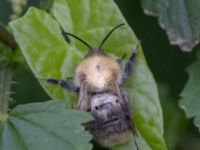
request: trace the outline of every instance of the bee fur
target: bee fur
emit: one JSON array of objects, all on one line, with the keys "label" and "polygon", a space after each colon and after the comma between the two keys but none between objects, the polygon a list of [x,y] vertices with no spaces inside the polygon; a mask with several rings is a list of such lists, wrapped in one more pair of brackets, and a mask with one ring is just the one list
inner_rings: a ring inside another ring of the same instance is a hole
[{"label": "bee fur", "polygon": [[[133,62],[135,59],[137,50],[139,49],[139,44],[133,52],[125,66],[125,69],[122,71],[120,67],[119,61],[114,59],[108,55],[103,52],[102,47],[107,38],[111,35],[111,33],[124,24],[119,24],[110,31],[103,40],[100,45],[97,49],[93,49],[90,45],[75,35],[68,33],[63,33],[64,36],[71,36],[79,40],[89,48],[89,52],[76,68],[74,78],[74,83],[70,82],[66,80],[47,79],[47,82],[53,84],[57,84],[64,88],[68,90],[73,91],[78,95],[78,101],[77,99],[76,109],[89,112],[94,118],[92,122],[83,123],[86,128],[93,136],[96,142],[106,147],[110,147],[121,143],[131,136],[137,137],[137,131],[134,122],[132,114],[131,106],[128,99],[126,92],[121,90],[121,87],[124,82],[132,72],[133,66]],[[137,150],[139,150],[139,147],[135,139],[135,143]]]},{"label": "bee fur", "polygon": [[77,66],[75,73],[75,83],[77,87],[81,87],[80,86],[82,80],[86,80],[88,83],[90,87],[90,91],[99,92],[100,92],[103,90],[105,91],[111,89],[110,85],[116,81],[119,83],[117,84],[121,84],[122,74],[120,70],[120,68],[117,62],[113,61],[113,59],[105,55],[93,54],[88,56]]}]

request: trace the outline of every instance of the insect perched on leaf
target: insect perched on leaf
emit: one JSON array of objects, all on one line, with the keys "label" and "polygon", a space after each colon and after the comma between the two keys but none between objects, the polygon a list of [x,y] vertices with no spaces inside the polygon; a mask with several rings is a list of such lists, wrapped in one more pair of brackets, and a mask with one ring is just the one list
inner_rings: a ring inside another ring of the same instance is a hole
[{"label": "insect perched on leaf", "polygon": [[[124,82],[132,72],[133,62],[136,56],[136,52],[139,48],[139,43],[138,45],[131,55],[127,63],[123,72],[120,68],[120,61],[113,58],[105,53],[102,48],[103,45],[108,38],[116,29],[120,27],[125,24],[119,24],[112,29],[105,37],[98,48],[96,50],[87,43],[80,38],[73,34],[69,33],[63,32],[64,37],[69,40],[69,36],[73,37],[80,41],[84,44],[89,48],[89,52],[76,68],[74,78],[76,83],[72,83],[66,80],[47,79],[47,82],[53,84],[59,84],[63,88],[73,91],[78,95],[77,103],[75,107],[77,109],[89,112],[94,118],[94,121],[89,122],[84,124],[86,129],[90,131],[96,141],[102,145],[108,147],[118,144],[126,138],[132,134],[134,138],[138,135],[134,124],[133,117],[131,112],[131,108],[126,92],[121,90],[121,87]],[[135,141],[136,146],[138,150],[139,150],[136,140]]]}]

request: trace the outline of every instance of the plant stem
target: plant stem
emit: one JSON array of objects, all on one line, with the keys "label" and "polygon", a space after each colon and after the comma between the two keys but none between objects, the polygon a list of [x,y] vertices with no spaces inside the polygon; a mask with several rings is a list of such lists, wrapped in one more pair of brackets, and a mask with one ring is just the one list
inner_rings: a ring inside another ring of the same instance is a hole
[{"label": "plant stem", "polygon": [[[8,47],[4,50],[0,52],[3,54],[0,54],[1,55],[5,55],[6,60],[3,61],[6,61],[2,63],[5,63],[4,65],[0,65],[0,104],[0,125],[1,127],[1,123],[5,122],[7,119],[8,118],[9,104],[11,100],[10,96],[11,92],[12,75],[14,71],[14,69],[17,63],[15,59],[13,59],[13,56],[15,56],[17,47],[17,45],[12,35],[4,26],[0,25],[0,42],[4,44],[4,45]],[[2,62],[0,62],[1,64]]]},{"label": "plant stem", "polygon": [[4,26],[0,24],[0,41],[6,45],[11,48],[12,51],[15,51],[17,47],[17,45],[12,35]]},{"label": "plant stem", "polygon": [[7,66],[8,67],[4,67],[1,72],[0,77],[0,123],[2,120],[2,122],[6,120],[8,115],[9,105],[10,100],[11,100],[10,96],[11,90],[12,74],[13,70],[12,68]]}]

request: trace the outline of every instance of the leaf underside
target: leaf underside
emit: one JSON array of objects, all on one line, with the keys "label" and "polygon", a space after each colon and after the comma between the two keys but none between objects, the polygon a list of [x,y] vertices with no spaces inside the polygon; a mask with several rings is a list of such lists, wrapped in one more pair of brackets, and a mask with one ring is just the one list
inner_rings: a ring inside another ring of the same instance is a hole
[{"label": "leaf underside", "polygon": [[[50,96],[54,99],[61,99],[65,100],[69,103],[68,107],[71,107],[76,99],[75,95],[58,86],[45,83],[45,81],[40,78],[46,79],[47,78],[64,79],[68,77],[73,77],[75,68],[88,52],[88,48],[75,39],[70,38],[71,43],[67,43],[61,34],[61,31],[59,25],[66,31],[74,34],[86,41],[95,48],[98,47],[103,38],[115,25],[122,23],[126,23],[126,26],[120,28],[112,34],[103,47],[105,52],[115,58],[121,58],[125,53],[128,57],[133,51],[138,42],[137,38],[128,25],[115,3],[111,0],[56,0],[52,9],[53,14],[56,20],[50,15],[43,11],[35,8],[30,8],[25,16],[10,23],[14,36],[35,76],[38,77],[41,84]],[[139,145],[143,150],[147,150],[151,149],[156,150],[166,150],[165,142],[163,138],[163,124],[162,111],[158,97],[157,88],[153,77],[147,65],[141,48],[138,53],[137,58],[134,64],[134,72],[130,77],[127,83],[124,85],[123,90],[127,91],[134,112],[134,118],[138,131],[140,135],[138,139]],[[135,149],[133,140],[130,140],[129,144],[121,145],[112,149],[122,149],[124,150]],[[126,58],[122,64],[124,64],[127,60]]]},{"label": "leaf underside", "polygon": [[198,44],[200,39],[200,17],[199,13],[200,5],[200,1],[196,0],[190,0],[186,1],[182,0],[156,0],[158,1],[150,0],[142,0],[142,5],[145,13],[149,15],[156,16],[158,17],[160,26],[165,29],[171,44],[174,44],[179,46],[183,51],[188,51],[186,52],[192,51],[193,47]]}]

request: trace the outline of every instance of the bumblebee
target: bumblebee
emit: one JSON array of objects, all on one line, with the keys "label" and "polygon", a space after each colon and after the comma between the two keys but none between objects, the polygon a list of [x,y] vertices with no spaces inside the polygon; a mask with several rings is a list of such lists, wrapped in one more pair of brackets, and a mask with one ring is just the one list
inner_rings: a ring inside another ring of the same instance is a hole
[{"label": "bumblebee", "polygon": [[[130,104],[128,100],[128,97],[125,91],[122,91],[121,87],[124,82],[132,72],[133,62],[136,56],[136,53],[139,48],[139,43],[129,58],[128,62],[126,64],[123,72],[120,68],[120,61],[113,58],[108,55],[103,51],[102,47],[108,38],[115,30],[124,25],[125,24],[119,24],[112,29],[105,37],[102,41],[99,47],[96,50],[83,40],[74,34],[63,32],[65,39],[69,40],[69,36],[75,38],[84,44],[89,48],[89,52],[75,69],[74,84],[66,80],[47,79],[47,82],[53,84],[59,84],[61,87],[74,92],[78,95],[78,99],[75,108],[80,110],[89,112],[94,118],[94,120],[90,122],[83,124],[86,128],[93,136],[96,142],[106,147],[109,147],[123,142],[128,137],[133,134],[134,138],[137,136],[137,132],[134,123]],[[139,150],[138,144],[135,140],[136,147]]]}]

